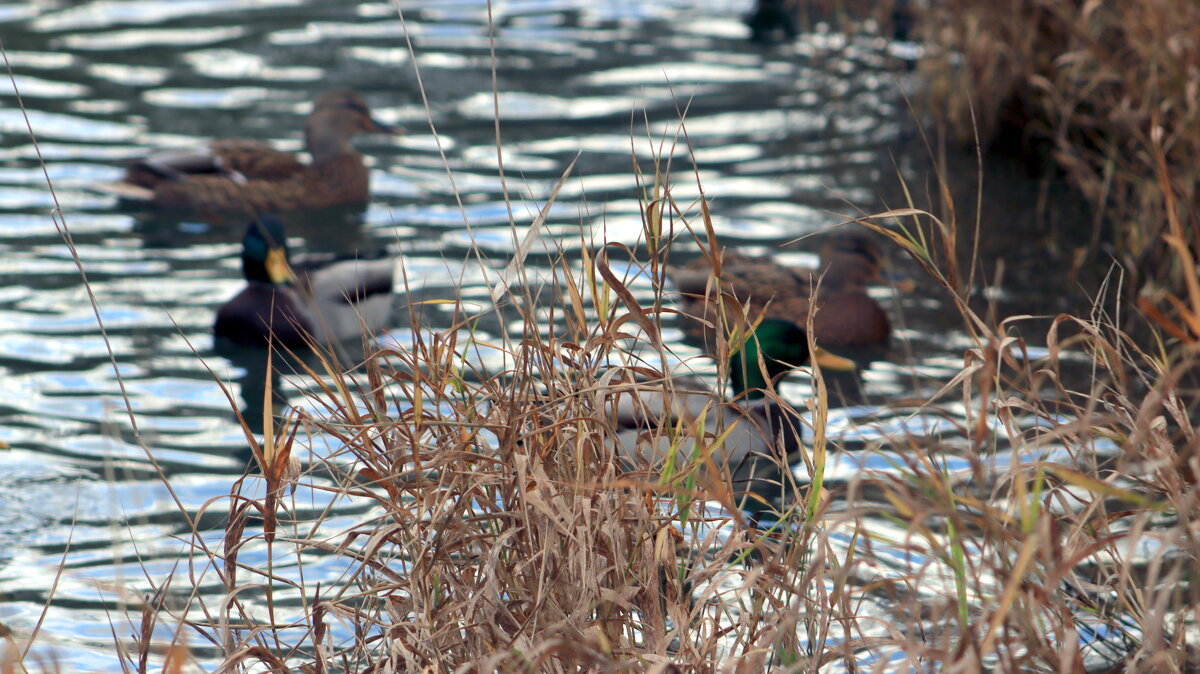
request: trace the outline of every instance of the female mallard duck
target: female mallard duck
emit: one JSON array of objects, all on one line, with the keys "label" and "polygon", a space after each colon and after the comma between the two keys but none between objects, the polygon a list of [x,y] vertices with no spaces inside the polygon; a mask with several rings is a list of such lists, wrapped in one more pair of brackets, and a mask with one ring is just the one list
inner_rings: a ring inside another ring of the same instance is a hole
[{"label": "female mallard duck", "polygon": [[[873,239],[861,232],[835,234],[826,238],[820,249],[820,268],[812,278],[820,278],[816,296],[817,310],[813,318],[814,339],[821,346],[836,350],[863,347],[886,347],[892,329],[887,315],[879,304],[867,294],[867,283],[880,279],[881,255]],[[765,257],[752,257],[725,250],[720,261],[719,276],[721,292],[737,300],[747,316],[756,316],[765,308],[765,317],[782,319],[803,326],[807,325],[812,285],[809,272],[790,269]],[[709,290],[713,267],[710,259],[700,258],[686,267],[673,270],[672,277],[682,295],[681,304],[684,312],[715,325],[721,323],[715,299]],[[712,329],[697,321],[688,321],[683,329],[690,334],[702,336],[708,344],[714,343]]]},{"label": "female mallard duck", "polygon": [[271,211],[324,208],[340,205],[364,203],[369,199],[369,173],[361,154],[356,151],[350,141],[356,134],[370,132],[393,133],[392,129],[373,119],[366,105],[358,94],[346,88],[323,92],[315,101],[305,125],[305,141],[312,163],[304,164],[293,154],[272,149],[261,141],[241,139],[215,140],[197,150],[167,152],[138,161],[128,169],[123,181],[111,190],[126,199],[150,202],[158,207],[203,212],[233,212],[255,214]]},{"label": "female mallard duck", "polygon": [[218,310],[214,326],[214,335],[244,344],[273,343],[292,348],[303,348],[318,344],[338,344],[361,338],[385,328],[391,312],[391,297],[395,262],[391,259],[328,259],[290,264],[284,226],[278,219],[264,216],[248,225],[243,243],[242,263],[247,286]]},{"label": "female mallard duck", "polygon": [[[654,385],[639,385],[615,392],[614,417],[617,451],[627,463],[661,467],[675,446],[676,466],[687,463],[695,446],[712,447],[704,464],[729,473],[736,494],[755,493],[760,501],[774,504],[782,501],[786,488],[782,470],[799,461],[801,432],[796,415],[765,395],[767,384],[811,360],[806,332],[794,323],[777,319],[764,319],[729,362],[730,386],[734,403],[725,402],[705,386],[678,378]],[[818,349],[815,360],[823,368],[838,371],[854,370],[854,363]],[[702,441],[691,434],[702,431],[708,437]]]}]

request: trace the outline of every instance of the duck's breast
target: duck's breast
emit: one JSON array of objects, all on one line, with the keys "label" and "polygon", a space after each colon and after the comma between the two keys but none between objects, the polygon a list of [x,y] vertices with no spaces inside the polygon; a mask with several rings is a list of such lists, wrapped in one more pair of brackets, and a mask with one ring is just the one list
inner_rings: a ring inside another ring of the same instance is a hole
[{"label": "duck's breast", "polygon": [[312,166],[304,175],[304,183],[308,199],[314,202],[321,201],[308,206],[315,208],[347,204],[366,203],[369,199],[369,171],[363,162],[363,157],[356,153],[339,155]]},{"label": "duck's breast", "polygon": [[214,335],[245,344],[263,344],[272,342],[294,348],[304,347],[316,334],[311,312],[291,288],[274,286],[263,283],[250,283],[241,292],[219,309],[214,325]]}]

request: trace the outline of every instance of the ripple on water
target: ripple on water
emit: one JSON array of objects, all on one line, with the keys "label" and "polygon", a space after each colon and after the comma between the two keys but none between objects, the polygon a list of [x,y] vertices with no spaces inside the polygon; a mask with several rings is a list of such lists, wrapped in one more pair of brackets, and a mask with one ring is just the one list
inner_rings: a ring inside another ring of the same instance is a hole
[{"label": "ripple on water", "polygon": [[198,74],[217,79],[250,80],[258,80],[266,82],[308,82],[320,80],[324,75],[323,68],[300,66],[278,66],[270,64],[265,57],[231,49],[215,49],[189,52],[183,58]]},{"label": "ripple on water", "polygon": [[823,132],[828,126],[828,117],[815,111],[768,109],[754,112],[730,112],[688,116],[685,123],[688,134],[693,137],[706,136],[740,139],[750,138],[760,140],[767,138],[802,135],[810,133]]},{"label": "ripple on water", "polygon": [[745,67],[741,67],[695,62],[669,62],[617,68],[587,74],[576,78],[578,82],[592,86],[618,86],[649,85],[657,87],[668,85],[674,86],[692,83],[748,83],[766,80],[769,75],[757,64],[749,64]]},{"label": "ripple on water", "polygon": [[[506,170],[519,172],[524,174],[535,173],[551,173],[560,169],[560,163],[554,160],[528,155],[505,149],[502,156]],[[463,151],[463,157],[469,161],[473,167],[496,168],[499,164],[496,147],[484,145],[467,148]]]},{"label": "ripple on water", "polygon": [[[57,335],[52,339],[43,336],[22,333],[0,333],[0,360],[47,365],[66,365],[80,361],[107,358],[108,352],[105,340],[97,336],[72,337]],[[109,340],[117,354],[129,354],[134,352],[131,341],[128,337],[110,336]],[[7,312],[0,312],[1,321]]]},{"label": "ripple on water", "polygon": [[[138,132],[134,127],[120,123],[99,121],[78,116],[53,113],[32,109],[28,110],[28,125],[32,127],[39,138],[84,141],[103,144],[132,139]],[[0,131],[21,136],[27,135],[28,131],[26,119],[21,110],[12,107],[0,109]]]},{"label": "ripple on water", "polygon": [[[64,335],[94,335],[97,330],[97,315],[87,303],[86,298],[81,297],[70,304],[71,308],[60,306],[61,313],[49,315],[24,314],[11,326],[23,332],[42,334],[43,338],[52,337],[57,341]],[[114,331],[126,330],[137,331],[152,327],[162,329],[173,328],[173,324],[164,312],[146,307],[104,305],[100,307],[99,314],[107,330]]]},{"label": "ripple on water", "polygon": [[158,86],[171,75],[171,70],[166,68],[142,65],[132,65],[112,63],[90,63],[87,67],[87,72],[97,78],[115,84],[138,87]]},{"label": "ripple on water", "polygon": [[[499,112],[501,120],[518,121],[560,120],[566,119],[577,120],[599,119],[619,115],[625,116],[651,108],[662,108],[670,102],[663,94],[652,98],[649,93],[645,96],[577,97],[568,98],[543,94],[516,92],[499,92]],[[459,113],[468,119],[489,120],[495,118],[495,99],[492,93],[480,93],[469,96],[457,105]]]},{"label": "ripple on water", "polygon": [[345,53],[352,58],[386,66],[394,66],[408,61],[411,57],[410,52],[406,49],[391,47],[361,46],[348,47]]},{"label": "ripple on water", "polygon": [[617,173],[615,174],[599,174],[568,178],[557,191],[559,199],[587,197],[591,199],[605,200],[611,197],[610,193],[617,192],[625,192],[620,196],[637,196],[639,185],[637,177],[631,173]]},{"label": "ripple on water", "polygon": [[[514,232],[510,227],[500,228],[475,228],[471,231],[451,230],[442,235],[441,240],[444,247],[451,250],[467,251],[476,249],[492,253],[507,255],[514,254],[522,235],[520,231]],[[578,239],[578,226],[559,226],[546,226],[542,231],[542,235],[533,242],[529,255],[555,255],[561,250],[577,250],[581,245]]]},{"label": "ripple on water", "polygon": [[34,30],[44,32],[62,32],[103,28],[115,25],[142,24],[158,24],[181,18],[221,13],[237,10],[258,10],[276,7],[301,5],[303,0],[176,0],[166,3],[155,0],[94,0],[61,11],[44,14],[30,23]]},{"label": "ripple on water", "polygon": [[14,75],[12,79],[6,77],[0,85],[0,96],[9,97],[19,92],[22,97],[37,98],[56,98],[65,99],[89,95],[91,90],[82,84],[52,80],[23,75]]},{"label": "ripple on water", "polygon": [[59,39],[64,46],[83,51],[119,51],[144,47],[163,46],[171,47],[209,45],[230,41],[245,34],[245,28],[238,26],[231,27],[162,29],[139,29],[101,33],[70,34]]},{"label": "ripple on water", "polygon": [[[113,167],[96,164],[60,162],[46,167],[45,171],[40,167],[0,169],[0,184],[23,184],[44,187],[49,174],[50,183],[57,187],[70,186],[91,185],[95,183],[116,179],[122,174],[121,170]],[[17,207],[6,203],[5,207]]]},{"label": "ripple on water", "polygon": [[368,23],[349,23],[316,21],[310,22],[302,29],[292,29],[273,31],[268,38],[271,43],[279,45],[301,45],[329,41],[366,40],[382,40],[402,44],[405,37],[415,37],[423,36],[427,29],[425,24],[411,20],[403,23],[398,20],[385,20]]},{"label": "ripple on water", "polygon": [[425,206],[402,209],[395,209],[390,212],[398,222],[413,225],[422,225],[443,228],[460,227],[467,223],[477,226],[482,225],[492,225],[508,222],[508,208],[501,202],[489,202],[481,204],[469,205],[461,209],[454,207]]},{"label": "ripple on water", "polygon": [[272,93],[271,89],[243,86],[217,89],[177,88],[157,89],[145,92],[142,97],[150,104],[169,108],[222,109],[239,109],[248,107],[256,102],[269,98]]},{"label": "ripple on water", "polygon": [[419,199],[424,193],[418,182],[412,179],[380,171],[371,171],[371,187],[373,194],[392,198],[414,200]]},{"label": "ripple on water", "polygon": [[97,209],[105,207],[111,204],[111,200],[94,194],[57,188],[53,193],[44,187],[31,187],[27,188],[9,187],[4,190],[5,206],[9,208],[20,209],[53,209],[60,205],[66,208],[75,209]]},{"label": "ripple on water", "polygon": [[[47,530],[47,525],[70,520],[70,507],[74,500],[73,490],[63,488],[77,481],[93,479],[91,473],[56,457],[18,449],[0,451],[0,465],[5,476],[5,489],[0,490],[0,510],[6,514],[0,523],[0,575],[5,575],[3,560],[13,552],[12,544],[19,541],[23,544],[41,544],[48,535],[61,535],[61,530]],[[112,538],[110,532],[105,535],[104,540]]]}]

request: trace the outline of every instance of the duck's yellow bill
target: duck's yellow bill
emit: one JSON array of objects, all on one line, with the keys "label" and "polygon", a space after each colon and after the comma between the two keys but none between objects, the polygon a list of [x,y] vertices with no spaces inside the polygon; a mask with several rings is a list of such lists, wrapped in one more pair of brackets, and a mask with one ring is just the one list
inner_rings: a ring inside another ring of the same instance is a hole
[{"label": "duck's yellow bill", "polygon": [[290,283],[294,280],[294,276],[290,267],[288,264],[284,248],[272,248],[267,255],[265,266],[269,277],[274,284],[285,284]]},{"label": "duck's yellow bill", "polygon": [[821,369],[847,372],[856,370],[857,366],[855,362],[849,359],[835,355],[819,347],[817,347],[810,360],[818,365]]}]

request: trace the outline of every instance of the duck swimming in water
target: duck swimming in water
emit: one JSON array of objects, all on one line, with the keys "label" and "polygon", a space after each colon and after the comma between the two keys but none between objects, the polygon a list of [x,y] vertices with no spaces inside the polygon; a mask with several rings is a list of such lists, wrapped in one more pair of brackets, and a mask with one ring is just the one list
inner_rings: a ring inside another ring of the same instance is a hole
[{"label": "duck swimming in water", "polygon": [[318,96],[305,123],[305,145],[312,161],[303,164],[296,155],[273,149],[262,141],[245,139],[217,139],[200,148],[166,152],[141,159],[129,167],[121,183],[103,188],[127,200],[145,202],[164,209],[256,215],[261,213],[325,208],[369,201],[369,173],[362,156],[350,142],[360,133],[396,133],[393,129],[375,120],[360,95],[348,89],[333,89]]},{"label": "duck swimming in water", "polygon": [[[887,312],[866,292],[869,282],[880,280],[881,253],[874,240],[861,231],[828,235],[820,247],[820,267],[816,273],[787,267],[767,257],[754,257],[725,250],[721,255],[719,271],[721,292],[738,301],[746,316],[756,316],[765,309],[765,316],[805,326],[812,307],[811,299],[814,280],[820,279],[816,294],[816,312],[813,318],[814,337],[817,344],[835,351],[847,348],[886,347],[892,334]],[[713,264],[708,258],[700,258],[685,267],[672,269],[671,276],[682,296],[680,302],[683,312],[715,325],[720,323],[716,298],[712,294]],[[694,320],[685,322],[684,332],[704,339],[706,344],[715,344],[713,328]]]},{"label": "duck swimming in water", "polygon": [[[736,495],[756,494],[745,502],[749,510],[754,505],[777,504],[786,500],[787,484],[783,471],[800,460],[802,431],[796,414],[765,394],[768,383],[811,361],[806,331],[788,321],[767,318],[763,320],[729,361],[729,379],[733,402],[724,401],[719,394],[700,383],[682,378],[620,390],[612,396],[617,453],[630,465],[660,467],[674,450],[677,465],[689,461],[696,446],[713,448],[705,464],[729,475]],[[813,359],[823,368],[835,371],[854,370],[853,362],[819,350]],[[693,434],[701,428],[707,439],[702,443]]]},{"label": "duck swimming in water", "polygon": [[242,263],[247,286],[218,310],[213,330],[216,336],[244,344],[276,344],[295,349],[322,344],[336,344],[357,340],[386,328],[390,319],[395,261],[389,258],[371,259],[322,259],[290,264],[284,224],[274,217],[264,216],[248,224],[243,242]]},{"label": "duck swimming in water", "polygon": [[786,0],[758,0],[752,13],[745,17],[744,21],[751,31],[750,41],[758,43],[769,43],[775,35],[780,34],[787,40],[794,40],[799,34],[794,14],[797,9]]}]

